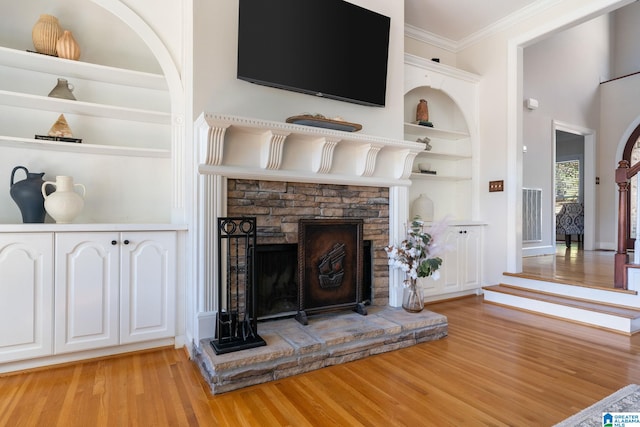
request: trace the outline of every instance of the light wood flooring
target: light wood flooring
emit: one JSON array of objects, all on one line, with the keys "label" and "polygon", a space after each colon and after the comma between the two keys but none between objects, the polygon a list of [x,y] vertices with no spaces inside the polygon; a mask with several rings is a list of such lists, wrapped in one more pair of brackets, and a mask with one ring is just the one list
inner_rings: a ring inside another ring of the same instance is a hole
[{"label": "light wood flooring", "polygon": [[593,287],[614,288],[614,259],[615,251],[585,251],[574,242],[569,249],[564,243],[557,244],[555,255],[524,257],[522,264],[523,275],[561,281],[567,283]]},{"label": "light wood flooring", "polygon": [[449,336],[443,339],[292,377],[215,396],[209,394],[196,368],[182,350],[169,349],[71,365],[59,368],[0,377],[0,426],[155,426],[484,426],[551,426],[630,383],[640,383],[640,334],[631,337],[481,302],[482,297],[474,297],[429,304],[428,309],[447,316],[449,320]]}]

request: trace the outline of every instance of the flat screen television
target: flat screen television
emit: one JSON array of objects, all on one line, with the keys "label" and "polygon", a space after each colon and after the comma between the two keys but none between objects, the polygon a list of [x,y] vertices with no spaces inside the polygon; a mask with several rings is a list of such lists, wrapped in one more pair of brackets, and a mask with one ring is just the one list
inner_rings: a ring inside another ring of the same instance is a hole
[{"label": "flat screen television", "polygon": [[384,106],[386,93],[390,18],[342,0],[239,0],[239,18],[237,79],[263,85],[370,106]]}]

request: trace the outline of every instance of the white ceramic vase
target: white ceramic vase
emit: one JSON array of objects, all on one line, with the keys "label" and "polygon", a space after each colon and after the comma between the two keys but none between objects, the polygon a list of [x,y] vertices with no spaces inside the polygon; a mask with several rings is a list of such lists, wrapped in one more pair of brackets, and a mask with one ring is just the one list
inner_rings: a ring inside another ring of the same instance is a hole
[{"label": "white ceramic vase", "polygon": [[434,217],[434,204],[432,200],[424,194],[421,194],[412,204],[412,217],[419,216],[422,221],[429,222],[433,221]]},{"label": "white ceramic vase", "polygon": [[[84,207],[84,198],[86,190],[83,184],[73,184],[73,177],[69,176],[56,176],[56,181],[45,181],[42,185],[41,189],[44,197],[44,204],[46,212],[59,224],[70,223],[81,212]],[[45,189],[47,185],[55,186],[56,191],[47,195]],[[77,192],[76,188],[82,189],[82,195]]]}]

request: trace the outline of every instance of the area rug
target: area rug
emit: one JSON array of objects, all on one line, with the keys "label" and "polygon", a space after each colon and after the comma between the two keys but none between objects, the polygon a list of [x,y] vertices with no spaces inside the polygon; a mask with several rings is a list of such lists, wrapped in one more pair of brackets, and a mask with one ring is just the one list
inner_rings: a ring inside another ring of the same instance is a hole
[{"label": "area rug", "polygon": [[631,384],[619,390],[587,408],[559,423],[554,427],[590,427],[592,426],[603,427],[603,413],[613,412],[620,412],[624,413],[633,412],[640,412],[640,386],[635,384]]}]

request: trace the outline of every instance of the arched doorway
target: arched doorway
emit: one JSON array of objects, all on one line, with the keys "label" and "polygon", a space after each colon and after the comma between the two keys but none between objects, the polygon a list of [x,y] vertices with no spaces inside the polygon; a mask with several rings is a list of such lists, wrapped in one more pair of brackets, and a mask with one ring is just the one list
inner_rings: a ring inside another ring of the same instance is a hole
[{"label": "arched doorway", "polygon": [[[626,237],[626,245],[627,249],[634,249],[637,234],[638,196],[638,184],[636,178],[631,181],[631,188],[627,195],[627,217],[629,220],[627,224]],[[624,148],[621,160],[627,160],[631,166],[632,166],[640,161],[640,124],[633,131],[627,141]]]}]

